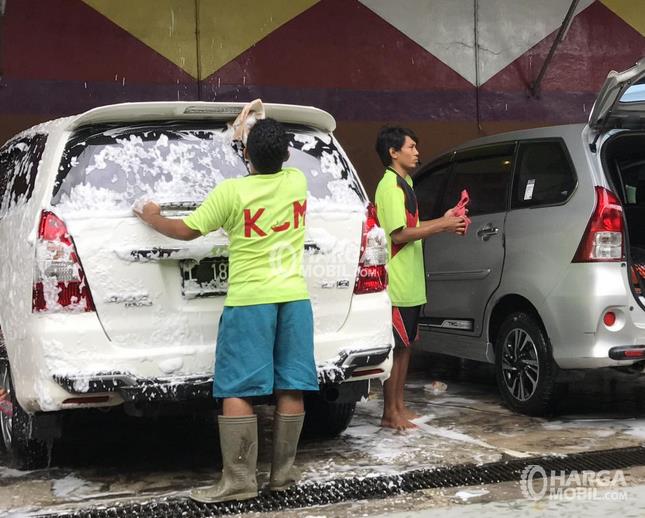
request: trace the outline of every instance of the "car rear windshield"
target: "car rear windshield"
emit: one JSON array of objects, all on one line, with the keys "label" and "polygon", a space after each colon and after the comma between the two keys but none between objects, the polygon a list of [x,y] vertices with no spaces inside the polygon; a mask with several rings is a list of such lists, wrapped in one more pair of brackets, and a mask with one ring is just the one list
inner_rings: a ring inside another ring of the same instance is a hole
[{"label": "car rear windshield", "polygon": [[[148,127],[88,128],[76,134],[68,143],[64,152],[53,194],[52,205],[57,206],[64,212],[85,213],[130,210],[135,201],[147,198],[161,203],[195,205],[204,200],[212,188],[225,179],[239,177],[249,174],[241,152],[232,143],[230,130],[225,127]],[[310,128],[291,126],[287,128],[290,141],[290,158],[284,165],[300,168],[308,178],[309,198],[323,207],[330,202],[339,207],[362,207],[365,201],[363,192],[348,160],[331,136]]]}]

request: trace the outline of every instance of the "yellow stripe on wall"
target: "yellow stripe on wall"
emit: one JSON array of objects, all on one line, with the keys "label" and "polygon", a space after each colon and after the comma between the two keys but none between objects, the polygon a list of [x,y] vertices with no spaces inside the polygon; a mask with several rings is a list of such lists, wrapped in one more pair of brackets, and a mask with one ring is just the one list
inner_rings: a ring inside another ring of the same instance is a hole
[{"label": "yellow stripe on wall", "polygon": [[[316,4],[318,0],[103,0],[81,0],[195,78],[206,78],[276,29]],[[201,72],[197,64],[196,21],[199,20]],[[196,5],[200,16],[196,18]]]},{"label": "yellow stripe on wall", "polygon": [[642,35],[645,36],[645,3],[641,0],[602,0],[602,3],[635,29]]},{"label": "yellow stripe on wall", "polygon": [[316,4],[319,0],[201,0],[199,4],[200,36],[200,49],[202,68],[202,78],[206,78],[213,73],[281,26]]}]

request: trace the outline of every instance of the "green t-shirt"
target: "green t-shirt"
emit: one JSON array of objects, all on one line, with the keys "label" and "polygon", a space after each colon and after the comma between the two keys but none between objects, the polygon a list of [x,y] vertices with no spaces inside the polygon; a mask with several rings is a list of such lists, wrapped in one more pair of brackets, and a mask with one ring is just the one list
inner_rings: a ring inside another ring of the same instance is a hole
[{"label": "green t-shirt", "polygon": [[426,303],[426,293],[422,241],[418,240],[399,245],[392,243],[391,238],[391,232],[404,227],[419,227],[418,211],[412,188],[413,183],[411,177],[407,176],[404,180],[407,184],[412,195],[408,195],[406,205],[406,186],[399,185],[398,174],[387,168],[377,187],[375,199],[378,221],[386,233],[388,252],[388,292],[393,305],[400,307],[409,307],[421,305]]},{"label": "green t-shirt", "polygon": [[213,190],[199,207],[183,220],[186,225],[204,235],[221,228],[229,235],[229,275],[225,306],[238,306],[295,301],[309,299],[302,265],[305,235],[305,217],[307,193],[307,180],[300,170],[293,168],[285,168],[275,174],[258,174],[223,181]]}]

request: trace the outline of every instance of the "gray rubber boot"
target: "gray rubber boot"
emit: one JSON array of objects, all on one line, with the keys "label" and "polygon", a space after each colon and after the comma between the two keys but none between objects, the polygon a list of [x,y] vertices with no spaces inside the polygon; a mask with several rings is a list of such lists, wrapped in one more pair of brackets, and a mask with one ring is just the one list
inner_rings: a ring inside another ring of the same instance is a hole
[{"label": "gray rubber boot", "polygon": [[273,433],[273,447],[272,466],[270,478],[270,489],[274,491],[279,491],[287,489],[298,481],[300,477],[299,471],[293,466],[296,454],[298,443],[304,420],[305,413],[289,415],[280,414],[276,411],[274,416]]},{"label": "gray rubber boot", "polygon": [[257,417],[253,416],[232,417],[218,416],[220,441],[223,463],[222,477],[217,484],[203,489],[194,490],[189,494],[193,500],[204,503],[211,503],[247,499],[256,497],[258,493],[256,474],[258,446]]}]

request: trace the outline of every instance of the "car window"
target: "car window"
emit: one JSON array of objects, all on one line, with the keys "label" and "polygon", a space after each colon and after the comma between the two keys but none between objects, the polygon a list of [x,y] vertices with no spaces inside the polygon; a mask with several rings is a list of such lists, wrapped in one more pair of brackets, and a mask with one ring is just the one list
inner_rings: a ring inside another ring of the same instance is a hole
[{"label": "car window", "polygon": [[620,192],[619,192],[621,200],[624,205],[636,205],[645,206],[645,161],[641,160],[632,161],[631,159],[623,162],[617,163],[619,170],[619,176],[613,180],[619,185]]},{"label": "car window", "polygon": [[[249,172],[239,152],[232,146],[230,132],[224,127],[183,127],[125,127],[86,131],[75,136],[66,147],[53,193],[52,205],[61,207],[63,211],[81,212],[99,210],[130,210],[136,200],[147,197],[162,203],[200,203],[216,185],[225,179],[246,176]],[[330,135],[309,129],[289,126],[290,156],[285,165],[297,167],[307,175],[310,198],[335,201],[345,205],[353,203],[363,206],[362,189],[349,163]]]},{"label": "car window", "polygon": [[470,216],[492,213],[502,212],[506,210],[513,163],[513,145],[504,145],[500,147],[488,148],[479,152],[475,150],[462,153],[457,155],[452,175],[445,192],[443,210],[453,207],[459,202],[462,190],[467,190],[471,201],[468,206]]},{"label": "car window", "polygon": [[576,176],[568,156],[561,141],[541,141],[520,143],[518,155],[518,165],[513,189],[512,208],[517,208],[559,204],[567,200],[576,186]]},{"label": "car window", "polygon": [[445,164],[438,167],[422,173],[415,180],[414,184],[419,210],[419,218],[422,220],[429,220],[440,216],[440,202],[448,177],[450,169],[450,164]]},{"label": "car window", "polygon": [[313,200],[323,204],[327,201],[346,206],[363,207],[366,201],[365,196],[359,181],[348,159],[332,137],[311,129],[303,127],[293,127],[288,129],[287,133],[290,139],[289,157],[284,165],[299,168],[307,176],[309,195]]},{"label": "car window", "polygon": [[10,141],[0,151],[0,217],[7,215],[13,207],[30,199],[34,189],[39,164],[43,154],[47,137],[43,134],[38,134],[29,137],[25,137]]}]

